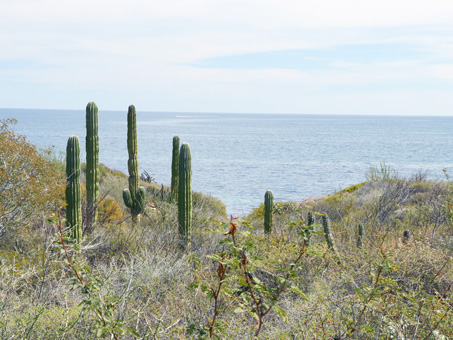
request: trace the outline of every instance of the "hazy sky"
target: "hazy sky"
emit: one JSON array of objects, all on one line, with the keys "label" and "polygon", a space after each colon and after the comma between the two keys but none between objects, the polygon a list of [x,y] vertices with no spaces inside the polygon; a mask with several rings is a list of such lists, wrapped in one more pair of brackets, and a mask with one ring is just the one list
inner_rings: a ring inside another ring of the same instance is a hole
[{"label": "hazy sky", "polygon": [[225,1],[209,0],[0,0],[0,107],[25,108],[84,109],[88,101],[94,100],[100,109],[127,110],[128,105],[134,104],[138,110],[157,111],[248,112],[303,113],[453,115],[453,0],[231,0]]}]

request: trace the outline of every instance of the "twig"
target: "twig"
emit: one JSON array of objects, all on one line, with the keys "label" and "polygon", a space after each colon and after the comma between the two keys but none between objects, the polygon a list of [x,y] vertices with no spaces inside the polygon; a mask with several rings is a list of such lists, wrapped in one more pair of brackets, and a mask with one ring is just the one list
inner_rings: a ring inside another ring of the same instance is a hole
[{"label": "twig", "polygon": [[[61,214],[59,210],[58,213],[58,221],[57,225],[60,233],[60,241],[64,250],[68,264],[76,276],[78,280],[85,290],[91,299],[92,296],[91,293],[86,283],[83,279],[80,274],[73,265],[72,261],[69,255],[69,252],[64,241],[63,234],[61,219]],[[102,314],[102,310],[100,308],[96,308],[96,313],[101,322],[104,327],[106,326],[106,323],[104,319]],[[112,332],[111,333],[111,334],[115,340],[119,340],[119,339],[116,333]]]}]

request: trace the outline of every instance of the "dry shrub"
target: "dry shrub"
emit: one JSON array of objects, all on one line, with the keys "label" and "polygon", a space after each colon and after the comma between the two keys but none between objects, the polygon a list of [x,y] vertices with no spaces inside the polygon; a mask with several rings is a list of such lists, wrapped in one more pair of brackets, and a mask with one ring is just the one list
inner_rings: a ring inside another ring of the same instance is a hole
[{"label": "dry shrub", "polygon": [[54,211],[63,204],[65,181],[64,174],[55,169],[51,161],[42,156],[39,150],[24,137],[15,133],[11,128],[17,121],[11,120],[0,120],[0,237],[7,233],[13,233],[18,228],[28,228],[41,219],[47,212]]}]

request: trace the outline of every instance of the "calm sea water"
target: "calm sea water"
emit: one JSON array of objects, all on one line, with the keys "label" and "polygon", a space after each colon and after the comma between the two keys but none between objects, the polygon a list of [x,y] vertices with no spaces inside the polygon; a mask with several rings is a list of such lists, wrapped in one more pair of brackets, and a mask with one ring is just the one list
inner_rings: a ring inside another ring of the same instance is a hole
[{"label": "calm sea water", "polygon": [[[227,206],[228,213],[239,215],[245,214],[262,202],[266,190],[271,189],[277,201],[299,201],[308,197],[329,194],[364,180],[366,169],[383,161],[397,169],[402,176],[409,176],[420,170],[428,170],[432,179],[443,179],[443,168],[453,169],[453,117],[339,116],[263,114],[171,113],[137,111],[137,117],[139,170],[146,170],[159,183],[170,185],[171,167],[172,137],[179,134],[182,142],[189,142],[192,155],[193,189],[220,198]],[[83,160],[85,156],[85,112],[68,110],[46,110],[0,109],[0,118],[15,118],[19,121],[15,129],[41,148],[53,146],[56,152],[65,150],[68,137],[75,134],[80,137]],[[127,173],[127,111],[99,111],[100,162],[110,167]]]}]

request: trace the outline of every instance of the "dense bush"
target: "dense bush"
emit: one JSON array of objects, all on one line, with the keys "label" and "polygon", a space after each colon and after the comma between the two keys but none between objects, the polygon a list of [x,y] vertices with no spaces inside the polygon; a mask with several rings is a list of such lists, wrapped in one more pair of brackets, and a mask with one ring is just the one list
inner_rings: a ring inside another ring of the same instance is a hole
[{"label": "dense bush", "polygon": [[55,168],[53,162],[43,154],[51,151],[40,151],[23,136],[17,134],[10,128],[15,124],[15,120],[0,120],[0,240],[8,234],[17,236],[16,231],[19,228],[30,230],[41,221],[47,211],[55,210],[63,204],[65,178],[62,173]]}]

